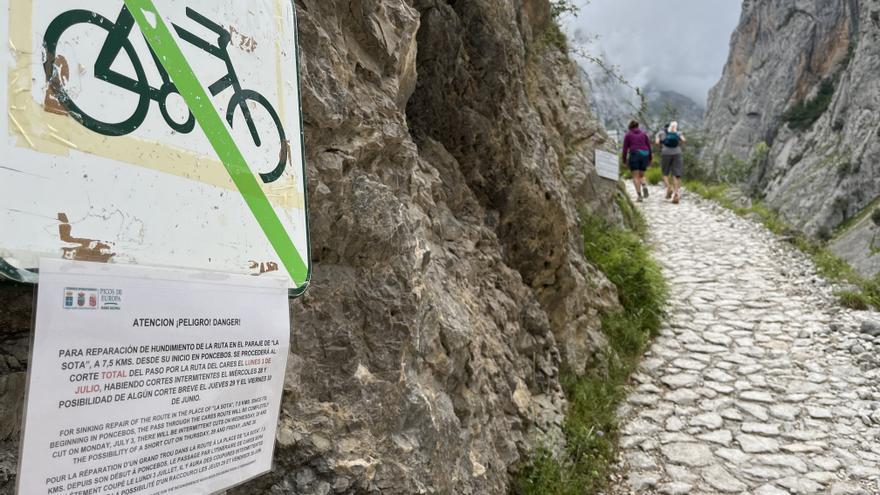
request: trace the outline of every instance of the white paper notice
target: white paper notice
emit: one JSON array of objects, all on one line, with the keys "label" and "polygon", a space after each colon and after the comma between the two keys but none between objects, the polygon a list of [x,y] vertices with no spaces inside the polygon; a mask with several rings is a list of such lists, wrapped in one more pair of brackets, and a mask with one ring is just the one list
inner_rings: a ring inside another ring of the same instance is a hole
[{"label": "white paper notice", "polygon": [[41,264],[18,493],[30,495],[61,493],[68,495],[212,494],[270,470],[288,348],[290,326],[286,280],[128,266],[44,260]]},{"label": "white paper notice", "polygon": [[620,168],[618,155],[600,150],[595,150],[595,165],[597,173],[600,177],[616,181],[619,180],[619,172]]}]

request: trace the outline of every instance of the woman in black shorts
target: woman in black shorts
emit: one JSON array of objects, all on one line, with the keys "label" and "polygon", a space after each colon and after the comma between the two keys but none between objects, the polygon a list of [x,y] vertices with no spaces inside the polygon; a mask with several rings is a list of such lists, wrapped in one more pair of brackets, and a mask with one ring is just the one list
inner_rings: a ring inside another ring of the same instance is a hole
[{"label": "woman in black shorts", "polygon": [[644,181],[644,175],[653,158],[650,137],[640,129],[638,121],[632,120],[629,124],[629,129],[624,139],[622,158],[624,162],[629,166],[632,176],[637,195],[637,201],[642,202],[644,197],[648,197],[648,190]]}]

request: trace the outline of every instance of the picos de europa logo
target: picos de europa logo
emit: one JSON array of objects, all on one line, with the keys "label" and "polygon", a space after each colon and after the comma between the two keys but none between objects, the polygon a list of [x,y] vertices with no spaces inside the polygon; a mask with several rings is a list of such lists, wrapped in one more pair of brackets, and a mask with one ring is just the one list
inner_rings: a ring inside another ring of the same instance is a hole
[{"label": "picos de europa logo", "polygon": [[63,290],[63,308],[74,310],[99,310],[108,311],[121,310],[123,293],[122,289],[112,288],[76,288],[70,287]]}]

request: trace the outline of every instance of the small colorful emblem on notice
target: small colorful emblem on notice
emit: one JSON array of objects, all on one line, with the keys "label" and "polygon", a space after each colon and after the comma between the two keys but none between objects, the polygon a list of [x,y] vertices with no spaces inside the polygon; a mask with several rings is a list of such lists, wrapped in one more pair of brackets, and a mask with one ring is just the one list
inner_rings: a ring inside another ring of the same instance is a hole
[{"label": "small colorful emblem on notice", "polygon": [[98,305],[99,293],[98,289],[88,288],[64,288],[63,308],[68,309],[79,309],[94,310],[98,309]]}]

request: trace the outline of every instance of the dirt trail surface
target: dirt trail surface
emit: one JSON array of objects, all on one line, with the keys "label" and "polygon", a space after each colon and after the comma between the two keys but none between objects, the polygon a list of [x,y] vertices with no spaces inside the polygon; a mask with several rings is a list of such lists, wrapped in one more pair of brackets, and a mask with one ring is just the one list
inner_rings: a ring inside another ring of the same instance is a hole
[{"label": "dirt trail surface", "polygon": [[651,227],[651,241],[670,285],[669,320],[635,374],[627,402],[622,407],[622,434],[616,494],[868,494],[880,494],[880,373],[875,356],[880,347],[880,337],[872,336],[870,315],[837,308],[829,284],[817,276],[810,262],[758,225],[687,193],[678,207],[663,201],[661,188],[652,188],[653,195],[641,207]]}]

